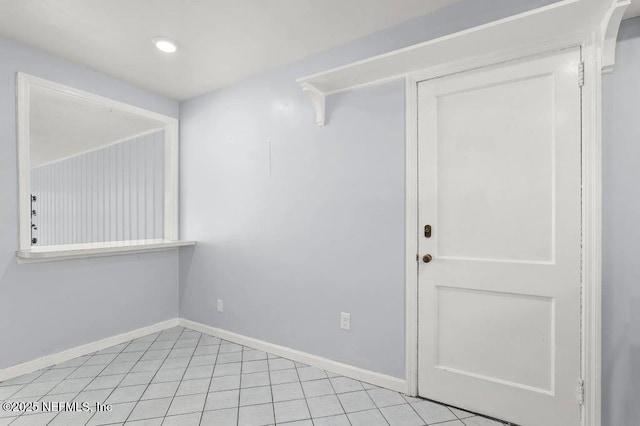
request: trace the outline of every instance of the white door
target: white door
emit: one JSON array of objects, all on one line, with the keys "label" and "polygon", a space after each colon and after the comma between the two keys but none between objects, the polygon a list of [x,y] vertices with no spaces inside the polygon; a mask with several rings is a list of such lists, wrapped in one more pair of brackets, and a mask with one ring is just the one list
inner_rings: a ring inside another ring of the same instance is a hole
[{"label": "white door", "polygon": [[[581,240],[581,115],[579,77],[580,52],[575,48],[520,62],[510,63],[418,83],[419,221],[419,392],[420,396],[523,425],[548,426],[572,426],[580,424],[580,410],[577,395],[580,372]],[[430,238],[423,233],[425,224],[431,226]],[[430,254],[433,259],[426,264],[421,257]]]}]

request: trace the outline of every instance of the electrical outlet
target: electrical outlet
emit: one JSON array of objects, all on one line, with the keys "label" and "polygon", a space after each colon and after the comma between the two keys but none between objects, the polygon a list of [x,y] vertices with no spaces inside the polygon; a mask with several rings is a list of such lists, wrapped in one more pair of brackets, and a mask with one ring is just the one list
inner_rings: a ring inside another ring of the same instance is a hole
[{"label": "electrical outlet", "polygon": [[341,312],[341,315],[340,328],[346,330],[350,330],[351,328],[351,318],[350,313]]},{"label": "electrical outlet", "polygon": [[217,299],[217,311],[220,312],[224,312],[223,300],[219,299]]}]

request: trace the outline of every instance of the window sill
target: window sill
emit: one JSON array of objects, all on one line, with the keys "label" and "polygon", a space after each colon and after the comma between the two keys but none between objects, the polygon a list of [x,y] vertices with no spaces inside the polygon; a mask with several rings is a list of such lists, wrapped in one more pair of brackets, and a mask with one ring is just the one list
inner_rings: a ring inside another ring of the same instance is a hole
[{"label": "window sill", "polygon": [[175,241],[159,239],[153,239],[149,240],[138,240],[63,245],[56,245],[36,247],[26,250],[20,250],[16,251],[17,263],[37,262],[95,257],[148,252],[172,249],[179,247],[196,245],[196,241],[185,241],[179,240]]}]

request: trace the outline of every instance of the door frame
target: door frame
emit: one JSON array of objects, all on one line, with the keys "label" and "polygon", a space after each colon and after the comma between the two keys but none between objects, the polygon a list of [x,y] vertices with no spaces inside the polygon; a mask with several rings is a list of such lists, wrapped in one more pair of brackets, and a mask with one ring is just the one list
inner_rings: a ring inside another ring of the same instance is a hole
[{"label": "door frame", "polygon": [[602,214],[601,185],[602,178],[601,161],[601,72],[602,68],[601,41],[597,30],[506,51],[502,51],[453,63],[445,64],[426,70],[405,75],[406,118],[405,147],[405,257],[406,263],[405,278],[406,310],[406,370],[407,394],[413,396],[418,395],[418,234],[418,183],[417,86],[418,82],[504,63],[517,61],[563,49],[579,47],[584,65],[581,107],[582,111],[582,207],[581,328],[581,383],[576,382],[576,403],[581,402],[582,426],[601,426],[601,218]]}]

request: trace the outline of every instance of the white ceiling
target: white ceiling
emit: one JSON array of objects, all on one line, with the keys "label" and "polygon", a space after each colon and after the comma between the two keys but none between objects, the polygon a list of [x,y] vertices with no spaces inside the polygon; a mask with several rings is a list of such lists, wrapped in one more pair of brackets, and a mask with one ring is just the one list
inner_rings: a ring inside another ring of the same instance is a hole
[{"label": "white ceiling", "polygon": [[132,114],[112,109],[82,100],[76,97],[62,94],[37,87],[32,87],[30,99],[30,152],[32,168],[98,148],[142,133],[163,127],[161,123]]},{"label": "white ceiling", "polygon": [[[0,0],[0,35],[46,51],[58,56],[179,100],[183,100],[232,83],[252,74],[308,56],[417,16],[425,14],[457,0]],[[176,54],[168,55],[155,50],[151,40],[157,36],[168,36],[178,41],[179,49]]]},{"label": "white ceiling", "polygon": [[628,19],[634,17],[640,16],[640,0],[631,0],[631,4],[630,4],[625,12],[624,19]]}]

